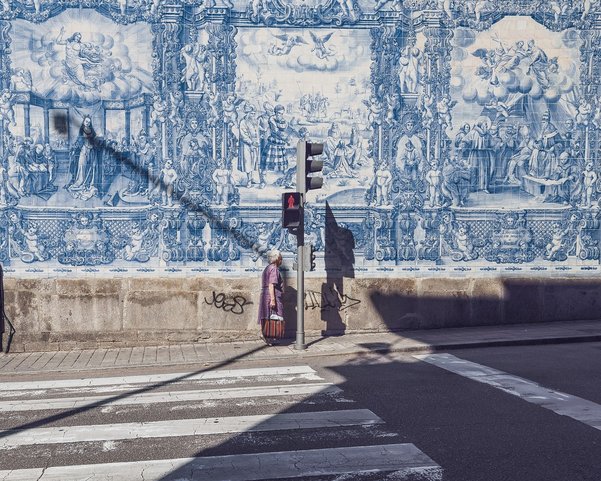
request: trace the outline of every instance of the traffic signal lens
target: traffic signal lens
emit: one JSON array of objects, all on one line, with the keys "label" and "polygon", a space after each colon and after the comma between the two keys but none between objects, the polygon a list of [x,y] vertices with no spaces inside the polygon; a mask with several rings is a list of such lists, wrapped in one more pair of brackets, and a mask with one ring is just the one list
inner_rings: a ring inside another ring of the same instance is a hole
[{"label": "traffic signal lens", "polygon": [[301,221],[301,194],[298,192],[288,192],[282,194],[282,227],[285,228],[290,229],[299,228]]}]

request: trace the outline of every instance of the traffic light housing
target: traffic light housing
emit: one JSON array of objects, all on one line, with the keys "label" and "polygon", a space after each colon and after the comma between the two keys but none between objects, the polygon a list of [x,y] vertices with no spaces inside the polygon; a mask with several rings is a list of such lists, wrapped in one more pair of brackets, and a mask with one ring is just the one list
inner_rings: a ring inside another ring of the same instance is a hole
[{"label": "traffic light housing", "polygon": [[325,145],[321,143],[312,143],[304,141],[299,141],[297,147],[297,190],[303,194],[310,190],[322,188],[323,182],[323,177],[309,176],[309,174],[322,171],[324,165],[322,160],[312,159],[311,157],[317,156],[322,154]]},{"label": "traffic light housing", "polygon": [[315,248],[313,244],[308,243],[302,246],[304,250],[303,255],[303,270],[306,272],[314,271],[316,267],[316,262]]},{"label": "traffic light housing", "polygon": [[302,210],[302,196],[300,192],[286,192],[282,194],[282,227],[288,229],[298,229],[302,221],[301,208]]}]

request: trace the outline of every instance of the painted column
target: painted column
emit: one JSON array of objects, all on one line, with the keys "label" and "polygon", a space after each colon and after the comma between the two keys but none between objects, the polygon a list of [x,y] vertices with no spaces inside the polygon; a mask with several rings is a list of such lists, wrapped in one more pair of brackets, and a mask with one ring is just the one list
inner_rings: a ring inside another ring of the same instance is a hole
[{"label": "painted column", "polygon": [[25,137],[29,137],[31,135],[30,116],[30,106],[27,102],[27,104],[24,104],[24,133]]},{"label": "painted column", "polygon": [[45,144],[50,142],[50,132],[49,134],[50,128],[49,109],[48,107],[44,107],[44,140]]}]

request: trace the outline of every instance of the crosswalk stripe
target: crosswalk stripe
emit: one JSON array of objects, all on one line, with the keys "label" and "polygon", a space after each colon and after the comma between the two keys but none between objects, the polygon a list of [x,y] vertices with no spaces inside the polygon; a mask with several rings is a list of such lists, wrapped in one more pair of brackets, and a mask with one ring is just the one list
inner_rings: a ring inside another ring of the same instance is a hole
[{"label": "crosswalk stripe", "polygon": [[550,410],[558,414],[570,417],[595,428],[601,430],[601,405],[582,398],[547,388],[535,382],[492,368],[459,358],[450,354],[432,354],[430,355],[415,355],[415,357],[433,365],[478,382],[492,386],[522,399]]},{"label": "crosswalk stripe", "polygon": [[263,377],[278,376],[290,376],[294,378],[301,377],[306,380],[324,380],[317,375],[315,370],[308,366],[287,366],[281,367],[222,370],[214,370],[197,373],[177,373],[115,377],[97,378],[36,381],[12,381],[0,383],[0,391],[36,390],[99,386],[142,384],[151,384],[170,383],[180,381],[196,381]]},{"label": "crosswalk stripe", "polygon": [[12,412],[66,409],[75,409],[100,405],[104,406],[149,404],[217,400],[238,399],[289,396],[308,396],[320,394],[334,394],[342,391],[331,383],[306,383],[308,384],[284,385],[257,387],[225,388],[201,390],[167,391],[144,393],[118,396],[114,395],[98,396],[89,396],[37,399],[23,399],[0,402],[0,412]]},{"label": "crosswalk stripe", "polygon": [[311,412],[206,418],[129,423],[70,426],[0,431],[0,449],[4,449],[27,445],[46,444],[55,444],[100,441],[108,441],[165,437],[192,436],[218,434],[286,430],[302,428],[307,429],[379,424],[384,422],[376,415],[368,409]]},{"label": "crosswalk stripe", "polygon": [[403,475],[420,474],[422,479],[440,479],[442,472],[439,466],[413,444],[390,444],[385,445],[306,450],[190,458],[56,467],[7,471],[0,471],[0,481],[82,481],[130,481],[136,479],[143,479],[147,481],[158,481],[169,475],[178,476],[181,472],[181,479],[191,480],[230,481],[256,481],[282,478],[315,477],[319,479],[329,475],[377,472],[398,472]]}]

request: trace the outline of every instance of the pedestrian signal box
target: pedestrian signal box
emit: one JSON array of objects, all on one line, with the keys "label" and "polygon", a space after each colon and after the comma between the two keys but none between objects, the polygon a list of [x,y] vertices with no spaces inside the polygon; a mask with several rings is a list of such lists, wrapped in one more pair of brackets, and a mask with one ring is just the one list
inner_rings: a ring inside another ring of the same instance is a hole
[{"label": "pedestrian signal box", "polygon": [[282,194],[282,228],[295,229],[299,227],[302,219],[301,211],[302,207],[302,196],[300,192],[287,192]]}]

